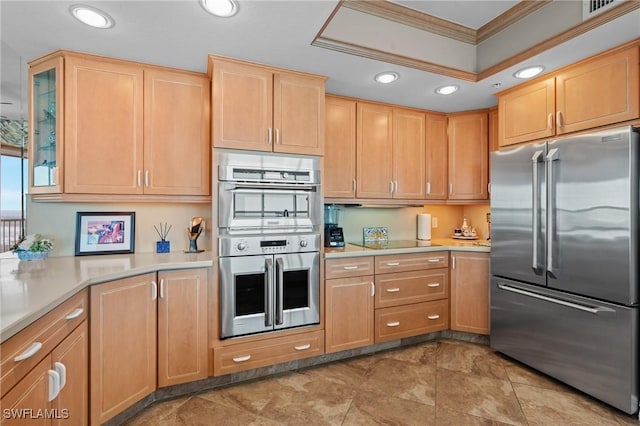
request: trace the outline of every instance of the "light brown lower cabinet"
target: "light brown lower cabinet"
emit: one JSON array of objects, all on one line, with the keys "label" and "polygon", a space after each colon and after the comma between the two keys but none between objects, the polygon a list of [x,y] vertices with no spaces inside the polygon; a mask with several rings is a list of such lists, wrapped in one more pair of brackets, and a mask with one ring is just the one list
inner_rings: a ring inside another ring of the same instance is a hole
[{"label": "light brown lower cabinet", "polygon": [[91,424],[101,424],[156,390],[160,386],[192,381],[207,377],[208,365],[206,310],[207,300],[208,274],[206,268],[145,274],[94,286],[90,288],[91,318],[91,370]]},{"label": "light brown lower cabinet", "polygon": [[489,334],[489,285],[490,255],[486,253],[462,252],[451,252],[451,329],[455,330],[487,335]]},{"label": "light brown lower cabinet", "polygon": [[443,330],[448,328],[448,299],[443,299],[436,301],[403,305],[388,308],[376,309],[375,314],[375,343]]},{"label": "light brown lower cabinet", "polygon": [[244,370],[256,368],[313,356],[321,355],[324,351],[324,330],[310,332],[280,337],[273,337],[263,340],[236,344],[228,346],[214,348],[214,376],[222,375]]}]

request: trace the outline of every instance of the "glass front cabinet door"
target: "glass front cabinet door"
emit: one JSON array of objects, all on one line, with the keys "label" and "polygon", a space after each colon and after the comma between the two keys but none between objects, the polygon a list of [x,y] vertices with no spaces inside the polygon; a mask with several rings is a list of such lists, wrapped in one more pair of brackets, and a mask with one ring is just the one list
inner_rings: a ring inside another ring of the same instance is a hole
[{"label": "glass front cabinet door", "polygon": [[30,64],[29,71],[29,150],[28,154],[30,167],[30,193],[58,193],[62,191],[60,175],[62,156],[62,104],[63,58],[59,56],[42,61],[35,61]]}]

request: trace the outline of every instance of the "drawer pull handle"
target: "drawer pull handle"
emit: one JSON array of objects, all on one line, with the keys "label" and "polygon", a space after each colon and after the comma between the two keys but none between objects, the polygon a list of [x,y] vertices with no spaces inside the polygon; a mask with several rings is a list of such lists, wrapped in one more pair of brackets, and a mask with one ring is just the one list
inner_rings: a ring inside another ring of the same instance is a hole
[{"label": "drawer pull handle", "polygon": [[245,355],[247,356],[235,357],[234,356],[233,361],[237,363],[244,362],[245,362],[251,359],[251,355]]},{"label": "drawer pull handle", "polygon": [[432,263],[438,263],[442,262],[442,258],[431,258],[427,260],[429,261],[427,262]]},{"label": "drawer pull handle", "polygon": [[303,351],[308,349],[312,346],[309,344],[306,344],[302,345],[296,346],[293,348],[297,351]]},{"label": "drawer pull handle", "polygon": [[400,288],[390,288],[386,290],[388,293],[395,293],[400,292]]},{"label": "drawer pull handle", "polygon": [[77,308],[64,318],[67,320],[71,320],[79,317],[84,311],[84,309],[82,308]]},{"label": "drawer pull handle", "polygon": [[17,362],[27,359],[36,354],[42,347],[42,343],[38,342],[33,342],[31,346],[22,353],[14,358],[14,361]]},{"label": "drawer pull handle", "polygon": [[428,315],[428,319],[431,320],[435,320],[440,318],[440,315],[436,314],[432,315]]},{"label": "drawer pull handle", "polygon": [[58,372],[53,370],[48,370],[49,387],[48,396],[48,401],[54,400],[59,394],[61,389],[60,384],[60,376]]},{"label": "drawer pull handle", "polygon": [[398,321],[394,321],[396,322],[390,322],[386,324],[389,327],[396,327],[400,325],[400,322]]},{"label": "drawer pull handle", "polygon": [[385,264],[388,266],[399,266],[400,264],[400,262],[389,262]]},{"label": "drawer pull handle", "polygon": [[440,286],[440,284],[438,283],[428,283],[427,286],[431,288],[435,288]]},{"label": "drawer pull handle", "polygon": [[346,270],[357,270],[358,268],[358,266],[343,266],[343,269]]}]

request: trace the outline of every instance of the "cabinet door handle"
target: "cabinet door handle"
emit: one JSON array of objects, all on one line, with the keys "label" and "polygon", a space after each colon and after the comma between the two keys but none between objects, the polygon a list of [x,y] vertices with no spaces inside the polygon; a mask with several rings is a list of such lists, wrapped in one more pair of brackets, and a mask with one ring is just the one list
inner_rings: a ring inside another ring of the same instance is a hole
[{"label": "cabinet door handle", "polygon": [[251,355],[244,355],[246,356],[234,357],[233,356],[232,360],[237,363],[245,362],[251,359]]},{"label": "cabinet door handle", "polygon": [[276,128],[275,131],[275,142],[276,144],[280,144],[280,133],[278,128]]},{"label": "cabinet door handle", "polygon": [[268,144],[272,144],[273,140],[273,132],[272,128],[269,128],[268,131]]},{"label": "cabinet door handle", "polygon": [[440,286],[440,284],[438,283],[428,283],[427,286],[431,288],[436,288]]},{"label": "cabinet door handle", "polygon": [[60,391],[60,376],[58,372],[53,370],[48,370],[49,385],[48,402],[54,400],[58,395]]},{"label": "cabinet door handle", "polygon": [[551,112],[548,116],[548,129],[552,129],[553,127],[553,115]]},{"label": "cabinet door handle", "polygon": [[395,181],[394,182],[394,192],[397,193],[398,191],[398,184],[397,180]]},{"label": "cabinet door handle", "polygon": [[426,184],[426,195],[430,195],[431,190],[430,185],[430,184],[428,181]]},{"label": "cabinet door handle", "polygon": [[386,290],[386,292],[391,293],[396,293],[400,292],[400,288],[390,288]]},{"label": "cabinet door handle", "polygon": [[82,308],[77,308],[64,318],[67,320],[71,320],[79,317],[84,311],[84,309]]},{"label": "cabinet door handle", "polygon": [[489,195],[491,192],[491,183],[488,183],[487,186],[487,190]]},{"label": "cabinet door handle", "polygon": [[151,284],[152,294],[151,293],[152,300],[156,300],[156,299],[158,295],[158,287],[156,282],[152,280]]},{"label": "cabinet door handle", "polygon": [[435,320],[440,318],[440,315],[436,314],[432,315],[428,315],[427,319],[428,318],[430,320]]},{"label": "cabinet door handle", "polygon": [[360,267],[356,266],[343,266],[343,269],[346,270],[356,270]]},{"label": "cabinet door handle", "polygon": [[438,263],[442,262],[442,258],[429,258],[427,261],[430,263]]},{"label": "cabinet door handle", "polygon": [[558,127],[563,127],[562,119],[562,115],[561,111],[557,111],[556,116],[556,123]]},{"label": "cabinet door handle", "polygon": [[145,187],[149,187],[149,170],[145,170]]},{"label": "cabinet door handle", "polygon": [[312,346],[309,344],[303,344],[305,345],[294,346],[294,349],[297,351],[303,351],[308,349]]},{"label": "cabinet door handle", "polygon": [[397,327],[401,324],[400,323],[399,321],[394,321],[396,322],[388,322],[386,325],[389,327]]},{"label": "cabinet door handle", "polygon": [[357,186],[356,179],[352,179],[352,192],[354,192],[355,194]]},{"label": "cabinet door handle", "polygon": [[387,261],[386,266],[399,266],[400,264],[400,262],[388,262]]},{"label": "cabinet door handle", "polygon": [[452,270],[455,270],[456,261],[454,260],[456,259],[455,256],[452,255],[451,257],[452,261]]},{"label": "cabinet door handle", "polygon": [[138,170],[137,173],[137,186],[140,187],[142,186],[142,170]]},{"label": "cabinet door handle", "polygon": [[372,297],[375,296],[375,285],[373,281],[370,282],[371,290],[371,295]]},{"label": "cabinet door handle", "polygon": [[392,193],[393,193],[394,189],[394,185],[393,181],[390,181],[390,187],[389,192]]},{"label": "cabinet door handle", "polygon": [[160,282],[160,298],[163,299],[164,299],[164,290],[163,279],[161,279]]},{"label": "cabinet door handle", "polygon": [[453,184],[450,183],[449,186],[449,194],[452,195],[453,193]]},{"label": "cabinet door handle", "polygon": [[14,358],[14,361],[17,362],[27,359],[31,357],[37,353],[42,347],[42,343],[40,342],[34,342],[22,353]]},{"label": "cabinet door handle", "polygon": [[66,384],[66,367],[63,363],[59,362],[55,362],[54,365],[54,370],[59,373],[60,379],[59,387],[61,391],[62,390]]}]

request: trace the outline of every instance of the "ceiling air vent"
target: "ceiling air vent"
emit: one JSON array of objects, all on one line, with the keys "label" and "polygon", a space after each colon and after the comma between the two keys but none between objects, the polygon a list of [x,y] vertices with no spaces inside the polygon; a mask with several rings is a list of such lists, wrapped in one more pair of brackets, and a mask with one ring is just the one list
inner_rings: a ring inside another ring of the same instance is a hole
[{"label": "ceiling air vent", "polygon": [[583,22],[619,4],[621,0],[583,0]]}]

